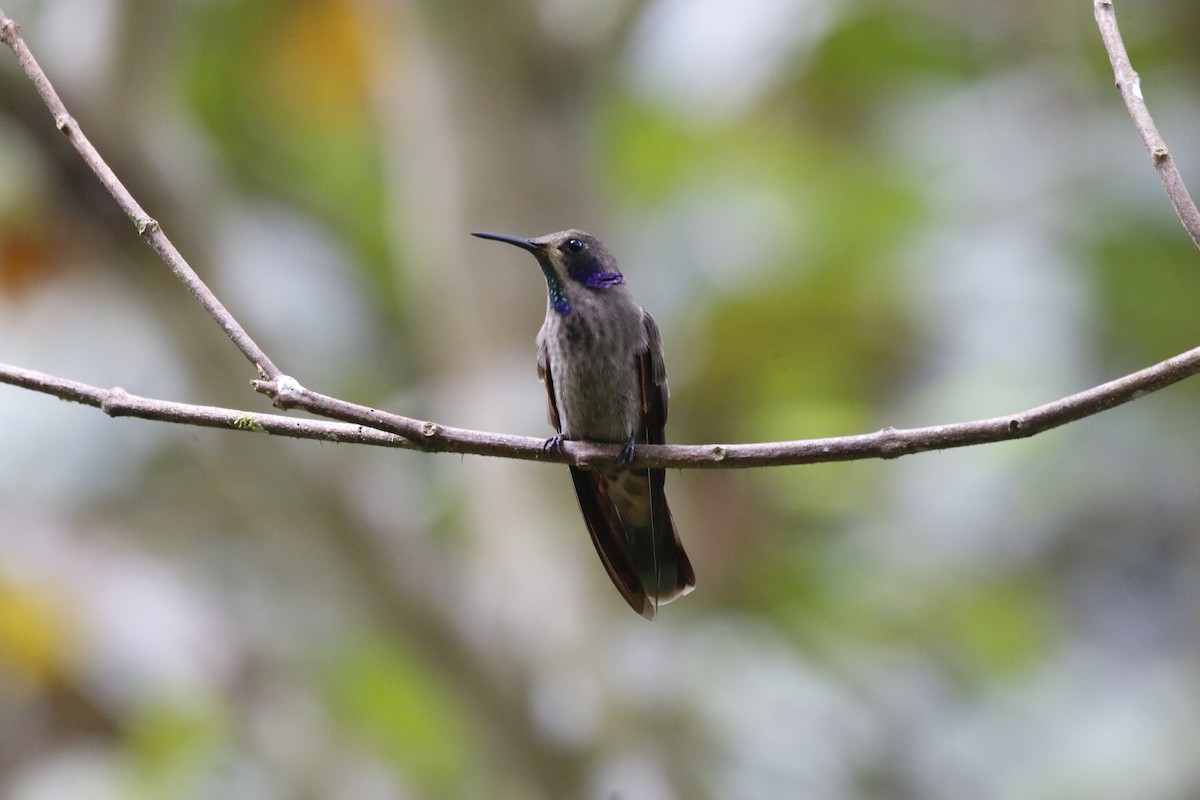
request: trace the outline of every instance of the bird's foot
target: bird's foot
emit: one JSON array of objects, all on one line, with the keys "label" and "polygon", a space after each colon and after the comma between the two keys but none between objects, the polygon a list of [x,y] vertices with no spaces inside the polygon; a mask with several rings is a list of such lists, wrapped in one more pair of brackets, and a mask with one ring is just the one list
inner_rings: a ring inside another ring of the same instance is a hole
[{"label": "bird's foot", "polygon": [[564,436],[560,433],[546,439],[543,444],[543,451],[555,451],[560,453],[563,452],[563,443],[565,440]]},{"label": "bird's foot", "polygon": [[622,447],[619,454],[619,459],[626,465],[632,462],[635,453],[636,435],[631,435]]}]

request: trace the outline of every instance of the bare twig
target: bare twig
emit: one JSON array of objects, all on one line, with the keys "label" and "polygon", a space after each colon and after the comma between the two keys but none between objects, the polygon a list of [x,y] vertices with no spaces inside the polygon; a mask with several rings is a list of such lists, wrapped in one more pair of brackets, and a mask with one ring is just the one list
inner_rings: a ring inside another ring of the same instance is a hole
[{"label": "bare twig", "polygon": [[[1200,347],[1160,363],[1077,394],[1018,413],[989,419],[912,429],[887,428],[870,434],[820,439],[748,444],[670,445],[639,445],[632,464],[676,468],[743,468],[796,465],[875,458],[889,459],[916,453],[1024,438],[1118,406],[1200,373]],[[152,400],[131,395],[119,389],[106,390],[0,364],[0,381],[98,407],[113,415],[240,430],[261,430],[279,435],[445,452],[577,464],[600,464],[618,459],[621,446],[566,441],[561,452],[545,448],[543,439],[466,430],[415,420],[317,395],[313,403],[328,415],[361,419],[361,425],[308,420]],[[378,431],[406,429],[415,423],[422,433],[418,441]]]},{"label": "bare twig", "polygon": [[1115,75],[1115,81],[1136,128],[1141,136],[1170,199],[1184,227],[1195,244],[1200,248],[1200,215],[1184,183],[1176,165],[1152,119],[1145,102],[1138,73],[1133,69],[1117,25],[1113,0],[1094,0],[1094,14]]},{"label": "bare twig", "polygon": [[271,398],[275,406],[284,409],[301,408],[317,415],[349,423],[364,425],[406,437],[420,449],[429,449],[422,446],[434,424],[352,403],[309,390],[289,376],[281,376],[275,380],[261,380],[251,381],[255,390]]},{"label": "bare twig", "polygon": [[10,47],[52,115],[58,130],[64,134],[121,209],[136,226],[139,236],[156,252],[251,363],[255,365],[259,374],[264,378],[275,379],[281,375],[279,370],[199,277],[163,232],[159,223],[145,212],[92,145],[68,111],[21,36],[19,26],[0,8],[0,41]]},{"label": "bare twig", "polygon": [[306,419],[165,401],[137,396],[119,388],[105,389],[14,366],[0,364],[0,383],[12,385],[101,409],[111,417],[135,417],[149,420],[250,432],[260,432],[296,438],[407,448],[416,447],[407,440],[384,431],[346,423]]},{"label": "bare twig", "polygon": [[[281,408],[299,407],[340,422],[309,420],[168,402],[135,396],[118,388],[106,390],[16,367],[0,365],[0,381],[100,408],[111,415],[238,430],[263,431],[279,435],[425,450],[577,464],[599,464],[617,459],[620,446],[566,441],[562,450],[546,449],[541,439],[454,428],[376,410],[312,392],[277,370],[193,272],[150,217],[146,216],[78,129],[19,36],[16,24],[0,10],[0,39],[12,48],[53,114],[57,123],[149,242],[260,371],[264,379],[254,382],[255,390],[267,395]],[[892,458],[920,452],[1023,438],[1101,412],[1200,373],[1200,347],[1132,374],[1079,393],[1016,414],[976,421],[902,430],[887,428],[871,434],[811,440],[729,445],[643,445],[637,448],[633,465],[681,468],[738,468],[793,465],[872,458]],[[1183,223],[1200,244],[1200,218],[1166,149],[1151,122],[1118,33],[1110,0],[1095,0],[1096,13],[1123,95]]]}]

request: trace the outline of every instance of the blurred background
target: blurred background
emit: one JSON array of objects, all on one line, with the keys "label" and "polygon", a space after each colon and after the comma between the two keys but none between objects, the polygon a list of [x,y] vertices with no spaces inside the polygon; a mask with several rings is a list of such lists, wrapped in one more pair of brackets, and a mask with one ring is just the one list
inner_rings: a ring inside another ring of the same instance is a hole
[{"label": "blurred background", "polygon": [[[748,471],[671,472],[667,485],[699,586],[649,624],[630,612],[607,580],[587,536],[563,467],[286,440],[123,419],[6,386],[0,395],[0,795],[6,800],[121,798],[1013,798],[1166,799],[1200,797],[1200,388],[1195,380],[1031,440],[874,462]],[[669,440],[690,443],[799,439],[974,419],[1024,409],[1132,371],[1198,344],[1199,256],[1179,226],[1116,91],[1088,2],[908,0],[2,0],[72,112],[130,189],[281,368],[317,391],[454,426],[549,436],[532,343],[545,309],[544,281],[527,253],[470,238],[472,229],[535,235],[577,226],[603,237],[663,331],[672,395]],[[270,411],[249,386],[252,370],[136,234],[61,137],[10,53],[0,53],[0,361],[156,398]],[[1193,189],[1200,187],[1200,5],[1184,0],[1117,3],[1125,36],[1153,113]]]}]

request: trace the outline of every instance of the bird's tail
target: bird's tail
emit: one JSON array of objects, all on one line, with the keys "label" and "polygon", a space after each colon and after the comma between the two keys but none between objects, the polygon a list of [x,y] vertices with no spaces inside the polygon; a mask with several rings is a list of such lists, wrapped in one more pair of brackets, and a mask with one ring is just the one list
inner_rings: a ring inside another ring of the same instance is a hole
[{"label": "bird's tail", "polygon": [[665,471],[661,469],[632,470],[617,468],[586,470],[571,466],[571,472],[581,510],[597,551],[612,581],[632,608],[646,618],[653,619],[658,606],[669,602],[691,591],[695,582],[693,570],[677,533],[664,492]]}]

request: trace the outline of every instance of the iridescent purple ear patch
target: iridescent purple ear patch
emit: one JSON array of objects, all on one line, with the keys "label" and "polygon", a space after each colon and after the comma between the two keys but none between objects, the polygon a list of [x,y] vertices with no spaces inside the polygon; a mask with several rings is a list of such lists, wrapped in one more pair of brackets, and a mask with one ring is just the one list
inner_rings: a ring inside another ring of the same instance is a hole
[{"label": "iridescent purple ear patch", "polygon": [[589,274],[584,282],[585,286],[592,288],[607,288],[624,282],[624,276],[618,272],[612,272],[602,271]]}]

